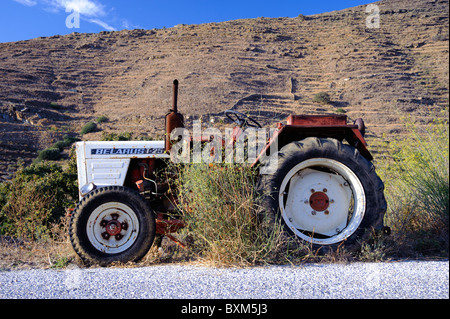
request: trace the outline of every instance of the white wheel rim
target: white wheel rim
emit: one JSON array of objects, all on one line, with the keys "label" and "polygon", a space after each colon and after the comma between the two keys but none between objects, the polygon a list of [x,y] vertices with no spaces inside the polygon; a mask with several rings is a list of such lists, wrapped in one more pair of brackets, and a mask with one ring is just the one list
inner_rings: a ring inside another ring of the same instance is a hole
[{"label": "white wheel rim", "polygon": [[139,234],[139,222],[136,213],[128,206],[122,203],[116,202],[109,202],[99,206],[93,211],[88,220],[86,228],[89,241],[99,251],[109,254],[115,254],[123,252],[132,246]]},{"label": "white wheel rim", "polygon": [[343,241],[352,235],[358,228],[364,216],[366,208],[366,198],[363,186],[353,171],[343,164],[332,159],[320,158],[315,158],[301,162],[288,172],[281,185],[279,195],[279,202],[281,214],[284,221],[294,234],[306,241],[321,245],[330,245]]}]

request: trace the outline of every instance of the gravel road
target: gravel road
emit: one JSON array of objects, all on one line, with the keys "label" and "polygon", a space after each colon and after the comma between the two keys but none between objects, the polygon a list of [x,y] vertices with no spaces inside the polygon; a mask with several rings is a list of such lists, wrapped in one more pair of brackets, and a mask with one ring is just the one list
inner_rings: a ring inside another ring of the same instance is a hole
[{"label": "gravel road", "polygon": [[4,271],[0,272],[0,299],[80,299],[116,299],[120,298],[133,299],[137,298],[164,299],[288,299],[337,299],[341,298],[372,299],[449,299],[449,261],[404,261],[384,263],[318,264],[307,264],[299,266],[277,266],[246,268],[214,268],[186,265],[164,265],[139,268],[91,268],[81,269],[74,266],[70,269],[62,270],[36,270]]}]

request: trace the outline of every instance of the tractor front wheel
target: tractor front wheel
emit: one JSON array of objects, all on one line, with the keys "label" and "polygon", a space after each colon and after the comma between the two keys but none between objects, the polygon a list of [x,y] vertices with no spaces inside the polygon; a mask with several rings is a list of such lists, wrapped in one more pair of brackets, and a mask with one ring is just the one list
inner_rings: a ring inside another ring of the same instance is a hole
[{"label": "tractor front wheel", "polygon": [[105,266],[114,262],[138,261],[147,253],[153,242],[155,235],[155,219],[153,211],[145,200],[136,192],[128,188],[116,186],[110,186],[97,189],[86,195],[73,212],[69,228],[70,239],[74,249],[84,262],[91,264],[97,264]]},{"label": "tractor front wheel", "polygon": [[273,173],[260,176],[258,192],[262,195],[263,218],[270,227],[276,220],[280,220],[290,234],[313,245],[315,249],[326,251],[337,247],[342,244],[349,250],[355,250],[360,243],[368,239],[373,229],[382,227],[383,216],[386,210],[386,203],[383,192],[385,186],[375,172],[373,165],[354,148],[334,139],[307,138],[301,141],[287,144],[276,154],[278,161],[276,168]]}]

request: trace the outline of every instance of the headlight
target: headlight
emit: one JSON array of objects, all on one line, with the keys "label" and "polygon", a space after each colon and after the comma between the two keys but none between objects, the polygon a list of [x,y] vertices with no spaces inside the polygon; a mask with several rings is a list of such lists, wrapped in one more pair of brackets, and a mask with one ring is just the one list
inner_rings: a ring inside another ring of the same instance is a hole
[{"label": "headlight", "polygon": [[81,197],[84,197],[89,193],[97,188],[97,186],[93,183],[92,182],[90,183],[85,185],[80,188],[80,193]]}]

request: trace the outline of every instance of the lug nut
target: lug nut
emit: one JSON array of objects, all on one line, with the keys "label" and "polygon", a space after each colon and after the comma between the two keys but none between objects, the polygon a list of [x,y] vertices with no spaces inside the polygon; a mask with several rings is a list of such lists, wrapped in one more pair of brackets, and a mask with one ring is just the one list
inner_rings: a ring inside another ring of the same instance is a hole
[{"label": "lug nut", "polygon": [[327,209],[324,213],[325,215],[329,215],[329,211]]},{"label": "lug nut", "polygon": [[103,232],[101,235],[103,239],[108,240],[109,240],[110,236],[107,232]]},{"label": "lug nut", "polygon": [[316,211],[312,211],[311,213],[313,216],[316,215]]}]

